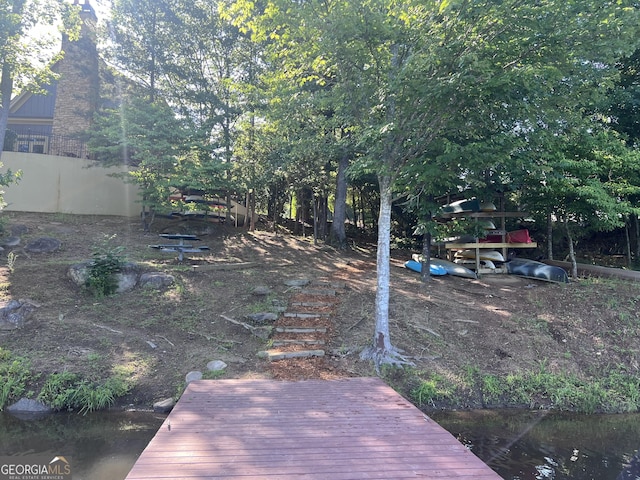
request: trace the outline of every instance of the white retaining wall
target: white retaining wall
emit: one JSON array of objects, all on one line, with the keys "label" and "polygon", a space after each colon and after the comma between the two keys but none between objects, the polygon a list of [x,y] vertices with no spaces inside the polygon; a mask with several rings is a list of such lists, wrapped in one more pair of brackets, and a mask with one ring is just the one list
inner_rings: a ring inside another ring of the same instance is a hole
[{"label": "white retaining wall", "polygon": [[23,175],[20,181],[3,188],[7,211],[22,211],[48,213],[61,213],[97,215],[139,216],[140,208],[137,186],[125,183],[122,179],[109,175],[125,172],[125,168],[104,168],[95,162],[76,158],[27,153],[9,152],[4,151],[1,158],[3,173],[9,169],[14,172],[21,170]]}]

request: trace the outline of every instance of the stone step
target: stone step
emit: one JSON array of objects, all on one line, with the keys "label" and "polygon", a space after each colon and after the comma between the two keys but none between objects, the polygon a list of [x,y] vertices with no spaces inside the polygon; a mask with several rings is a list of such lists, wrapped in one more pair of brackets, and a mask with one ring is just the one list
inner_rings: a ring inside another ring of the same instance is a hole
[{"label": "stone step", "polygon": [[266,358],[270,361],[282,360],[283,359],[298,358],[321,357],[325,355],[324,350],[305,350],[288,352],[280,350],[268,350],[259,352],[258,355],[263,358]]},{"label": "stone step", "polygon": [[303,319],[318,318],[326,318],[330,316],[330,312],[286,312],[282,315],[286,318],[299,318]]},{"label": "stone step", "polygon": [[319,301],[317,302],[292,302],[291,301],[290,306],[301,307],[331,307],[335,305],[335,303],[333,302],[327,302]]},{"label": "stone step", "polygon": [[326,333],[326,327],[300,327],[290,326],[288,327],[275,327],[275,332],[282,333]]},{"label": "stone step", "polygon": [[323,345],[326,343],[322,340],[314,339],[283,339],[279,340],[272,341],[272,346],[277,347],[292,345]]},{"label": "stone step", "polygon": [[346,282],[336,281],[317,281],[319,282],[314,282],[313,285],[316,286],[323,288],[328,288],[326,287],[336,290],[342,290],[346,289]]},{"label": "stone step", "polygon": [[336,290],[332,289],[322,289],[312,288],[309,288],[301,290],[301,293],[306,295],[313,296],[336,296]]}]

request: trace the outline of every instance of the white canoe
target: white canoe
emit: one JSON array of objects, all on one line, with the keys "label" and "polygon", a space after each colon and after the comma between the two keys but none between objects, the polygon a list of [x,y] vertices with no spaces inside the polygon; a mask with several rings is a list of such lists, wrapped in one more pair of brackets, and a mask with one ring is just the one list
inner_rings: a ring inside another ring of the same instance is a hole
[{"label": "white canoe", "polygon": [[[496,269],[496,265],[491,260],[487,260],[481,259],[480,261],[480,265],[481,267],[489,269],[494,270]],[[456,264],[463,265],[469,265],[475,268],[476,263],[475,259],[462,259],[462,258],[456,260]]]}]

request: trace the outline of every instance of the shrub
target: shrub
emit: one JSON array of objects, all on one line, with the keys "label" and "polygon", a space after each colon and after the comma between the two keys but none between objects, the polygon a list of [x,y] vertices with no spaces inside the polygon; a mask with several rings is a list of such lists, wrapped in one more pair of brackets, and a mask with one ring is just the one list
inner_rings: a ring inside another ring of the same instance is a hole
[{"label": "shrub", "polygon": [[87,289],[93,293],[95,297],[101,297],[111,295],[117,291],[118,285],[116,274],[121,271],[126,261],[126,259],[123,253],[125,247],[111,245],[111,241],[116,237],[114,236],[105,237],[102,242],[94,247],[92,255],[93,257],[88,269],[88,276],[86,284]]}]

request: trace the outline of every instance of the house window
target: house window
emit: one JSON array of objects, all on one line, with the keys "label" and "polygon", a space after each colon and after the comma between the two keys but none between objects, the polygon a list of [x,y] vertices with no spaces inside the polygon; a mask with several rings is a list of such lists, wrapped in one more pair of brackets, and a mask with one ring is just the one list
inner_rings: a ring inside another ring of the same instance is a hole
[{"label": "house window", "polygon": [[19,135],[18,138],[18,152],[27,153],[33,153],[42,154],[46,152],[48,139],[47,136]]}]

